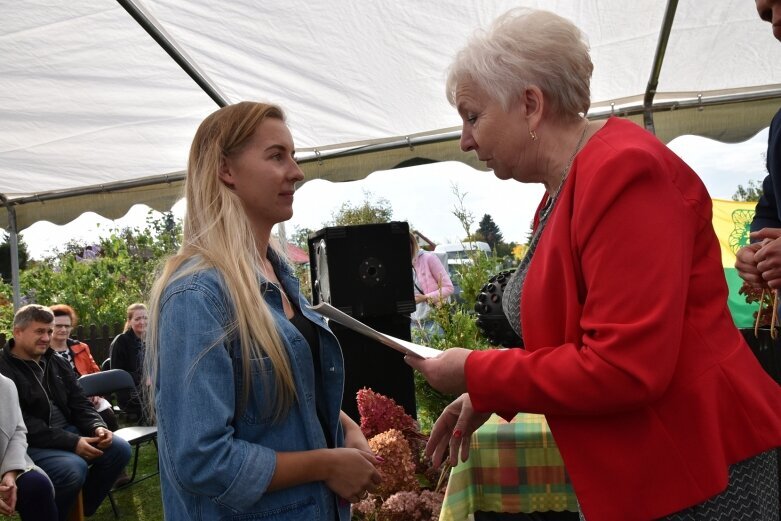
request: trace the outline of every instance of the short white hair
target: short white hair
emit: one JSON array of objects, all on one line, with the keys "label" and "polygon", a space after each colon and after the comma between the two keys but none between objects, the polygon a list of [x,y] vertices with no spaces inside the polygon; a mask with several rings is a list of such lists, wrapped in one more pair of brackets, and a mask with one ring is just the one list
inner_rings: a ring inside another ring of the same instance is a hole
[{"label": "short white hair", "polygon": [[457,54],[449,69],[446,86],[447,98],[455,106],[455,90],[461,81],[472,81],[489,96],[499,102],[504,109],[508,110],[515,99],[530,86],[535,85],[541,89],[551,110],[550,115],[557,119],[571,119],[587,112],[590,105],[590,83],[593,67],[586,38],[582,31],[570,21],[551,12],[517,7],[500,16],[487,31],[481,29],[475,33],[464,48]]}]

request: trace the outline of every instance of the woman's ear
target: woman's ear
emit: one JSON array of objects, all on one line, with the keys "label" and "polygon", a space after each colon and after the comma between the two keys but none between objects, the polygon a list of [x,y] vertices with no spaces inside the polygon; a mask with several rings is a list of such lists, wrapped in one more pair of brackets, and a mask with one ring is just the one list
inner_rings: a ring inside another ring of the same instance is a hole
[{"label": "woman's ear", "polygon": [[523,104],[529,128],[534,129],[538,128],[542,119],[544,106],[544,99],[543,94],[540,88],[534,85],[532,85],[523,91],[520,102]]},{"label": "woman's ear", "polygon": [[228,163],[228,159],[224,156],[221,156],[220,161],[218,172],[218,177],[223,183],[226,187],[232,190],[234,189],[233,174]]}]

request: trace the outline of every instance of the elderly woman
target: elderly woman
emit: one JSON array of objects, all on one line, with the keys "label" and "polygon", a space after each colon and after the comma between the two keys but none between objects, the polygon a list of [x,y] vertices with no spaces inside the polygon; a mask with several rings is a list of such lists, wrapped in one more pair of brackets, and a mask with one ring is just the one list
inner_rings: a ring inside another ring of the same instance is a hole
[{"label": "elderly woman", "polygon": [[696,173],[653,136],[631,122],[616,118],[590,123],[584,116],[589,106],[592,65],[583,34],[570,22],[549,12],[520,10],[504,14],[487,33],[476,35],[457,56],[448,76],[447,93],[463,120],[461,147],[475,152],[500,179],[540,183],[547,189],[536,215],[529,252],[505,290],[504,309],[526,348],[475,352],[455,347],[430,360],[408,360],[437,390],[463,394],[445,410],[434,426],[428,448],[438,464],[449,445],[451,462],[468,457],[469,436],[493,411],[508,419],[519,411],[545,414],[577,493],[583,517],[589,520],[682,519],[779,519],[775,447],[781,446],[781,390],[761,368],[733,324],[726,303],[727,293],[717,240],[711,225],[711,199]]},{"label": "elderly woman", "polygon": [[[51,337],[50,346],[55,353],[68,362],[77,378],[87,374],[100,372],[100,368],[92,356],[90,348],[86,343],[70,338],[70,333],[78,323],[78,315],[72,307],[66,304],[58,304],[49,307],[54,315],[54,327]],[[111,405],[105,398],[98,396],[93,396],[89,398],[94,407],[111,431],[119,430],[119,426]]]},{"label": "elderly woman", "polygon": [[0,409],[0,514],[10,516],[17,512],[22,520],[49,521],[57,520],[58,515],[54,498],[54,488],[47,475],[40,468],[36,466],[27,454],[26,428],[20,408],[16,386],[13,381],[0,374],[0,395],[3,405]]}]

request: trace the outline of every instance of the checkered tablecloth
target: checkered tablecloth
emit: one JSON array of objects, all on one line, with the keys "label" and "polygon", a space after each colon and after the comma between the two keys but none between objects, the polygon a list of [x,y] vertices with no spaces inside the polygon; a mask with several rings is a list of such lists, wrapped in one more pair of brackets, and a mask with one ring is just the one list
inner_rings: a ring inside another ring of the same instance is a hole
[{"label": "checkered tablecloth", "polygon": [[542,415],[520,413],[509,423],[495,415],[472,435],[469,459],[452,469],[439,521],[465,521],[470,513],[477,511],[524,513],[548,511],[578,511],[577,502],[559,452],[552,437],[545,419]]}]

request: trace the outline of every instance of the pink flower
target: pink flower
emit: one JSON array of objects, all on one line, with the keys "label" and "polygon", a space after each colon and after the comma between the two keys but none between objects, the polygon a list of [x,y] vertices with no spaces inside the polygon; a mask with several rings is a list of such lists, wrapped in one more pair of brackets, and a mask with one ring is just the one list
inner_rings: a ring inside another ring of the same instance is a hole
[{"label": "pink flower", "polygon": [[371,494],[366,498],[352,505],[352,509],[353,517],[360,519],[375,519],[378,509],[381,505],[381,500],[378,496]]},{"label": "pink flower", "polygon": [[409,430],[417,432],[417,424],[412,417],[407,414],[402,407],[396,404],[394,400],[365,387],[357,392],[357,404],[361,419],[360,427],[367,439],[390,429],[394,429],[404,432]]},{"label": "pink flower", "polygon": [[374,454],[383,458],[384,462],[378,469],[382,478],[382,482],[376,493],[384,498],[400,491],[415,491],[420,488],[415,473],[415,465],[409,445],[403,434],[394,428],[370,438],[368,442]]},{"label": "pink flower", "polygon": [[443,494],[426,490],[419,493],[415,492],[399,492],[386,499],[379,511],[377,517],[378,521],[437,521],[439,516],[444,496]]}]

